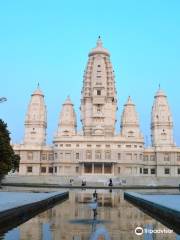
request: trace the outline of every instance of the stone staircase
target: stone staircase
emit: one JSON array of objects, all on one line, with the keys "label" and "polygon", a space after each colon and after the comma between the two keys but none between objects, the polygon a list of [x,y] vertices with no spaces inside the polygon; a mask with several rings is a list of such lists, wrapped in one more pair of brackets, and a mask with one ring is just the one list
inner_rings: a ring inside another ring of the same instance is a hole
[{"label": "stone staircase", "polygon": [[[67,186],[81,186],[82,182],[82,181],[86,181],[86,185],[89,186],[108,186],[110,177],[108,176],[100,176],[92,175],[94,176],[87,175],[74,177],[70,176],[32,176],[12,175],[7,175],[3,181],[3,183],[23,184],[55,184]],[[122,177],[124,178],[118,177],[112,177],[113,186],[146,186],[150,187],[161,186],[176,186],[178,187],[180,183],[180,179],[176,177],[166,177],[162,178],[150,177]],[[70,183],[70,179],[74,179],[72,183]]]}]

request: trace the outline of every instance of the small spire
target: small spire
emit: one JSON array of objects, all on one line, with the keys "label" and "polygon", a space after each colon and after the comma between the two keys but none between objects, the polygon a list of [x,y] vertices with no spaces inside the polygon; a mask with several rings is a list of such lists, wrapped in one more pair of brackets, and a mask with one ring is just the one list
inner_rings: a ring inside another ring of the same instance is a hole
[{"label": "small spire", "polygon": [[132,101],[131,96],[128,96],[127,103],[126,101],[125,106],[130,105],[134,105],[134,103]]},{"label": "small spire", "polygon": [[100,36],[98,36],[97,45],[97,47],[102,47],[102,41]]},{"label": "small spire", "polygon": [[104,48],[103,45],[102,41],[100,36],[99,35],[96,43],[96,47],[91,50],[89,54],[89,56],[90,56],[101,53],[107,56],[111,56],[110,55],[107,49]]},{"label": "small spire", "polygon": [[132,103],[131,96],[128,96],[128,100],[127,101],[128,103]]},{"label": "small spire", "polygon": [[70,95],[68,95],[64,103],[65,104],[71,104],[72,106],[71,98],[70,100]]},{"label": "small spire", "polygon": [[161,90],[161,85],[159,84],[158,86],[158,90],[155,95],[155,97],[164,96],[166,97],[166,95],[162,89]]},{"label": "small spire", "polygon": [[40,88],[40,85],[38,81],[37,83],[37,87],[33,93],[32,95],[40,95],[44,96]]}]

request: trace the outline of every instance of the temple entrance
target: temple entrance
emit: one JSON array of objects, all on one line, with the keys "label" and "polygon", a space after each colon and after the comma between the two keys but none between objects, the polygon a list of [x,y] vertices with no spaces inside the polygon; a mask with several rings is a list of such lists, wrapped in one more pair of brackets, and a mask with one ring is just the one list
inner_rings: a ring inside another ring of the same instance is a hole
[{"label": "temple entrance", "polygon": [[82,174],[114,174],[114,167],[113,163],[102,163],[97,162],[93,163],[83,163],[83,169]]},{"label": "temple entrance", "polygon": [[112,174],[112,164],[110,163],[104,163],[104,173],[107,174]]},{"label": "temple entrance", "polygon": [[84,164],[84,173],[90,174],[91,172],[92,174],[92,164],[91,163],[88,163]]},{"label": "temple entrance", "polygon": [[102,174],[102,169],[103,167],[101,163],[94,163],[94,173],[97,174]]}]

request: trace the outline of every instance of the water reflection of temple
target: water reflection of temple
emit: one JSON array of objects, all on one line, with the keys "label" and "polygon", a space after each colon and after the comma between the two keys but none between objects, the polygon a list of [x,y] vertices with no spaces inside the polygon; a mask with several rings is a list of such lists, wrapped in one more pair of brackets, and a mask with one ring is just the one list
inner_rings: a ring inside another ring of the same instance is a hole
[{"label": "water reflection of temple", "polygon": [[[93,215],[92,210],[87,207],[86,205],[92,198],[93,189],[92,191],[85,192],[87,191],[71,192],[70,195],[69,200],[52,208],[32,219],[20,226],[20,240],[25,240],[29,239],[38,240],[46,239],[59,240],[85,240],[89,239],[90,234],[91,230],[91,225],[77,224],[71,224],[68,220],[77,219],[92,219]],[[152,224],[155,229],[162,229],[166,228],[155,220],[148,216],[132,205],[123,199],[123,194],[119,194],[119,192],[115,192],[111,193],[105,191],[98,194],[98,198],[99,206],[97,219],[108,220],[111,222],[104,224],[110,235],[112,240],[121,239],[125,240],[128,239],[137,239],[137,236],[135,235],[134,231],[137,226],[143,227],[147,224]],[[166,239],[175,239],[175,234],[166,234]],[[164,234],[158,234],[155,239],[164,239]],[[139,237],[138,235],[138,239],[143,239],[143,236]]]}]

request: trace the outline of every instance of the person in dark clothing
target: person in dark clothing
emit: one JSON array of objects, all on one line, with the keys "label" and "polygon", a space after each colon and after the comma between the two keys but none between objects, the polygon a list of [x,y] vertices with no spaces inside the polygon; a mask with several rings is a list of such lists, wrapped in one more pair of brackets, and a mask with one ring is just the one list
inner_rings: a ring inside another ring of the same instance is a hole
[{"label": "person in dark clothing", "polygon": [[96,189],[93,194],[93,196],[96,200],[97,202],[98,195],[96,191]]},{"label": "person in dark clothing", "polygon": [[86,181],[83,180],[81,185],[82,187],[86,186]]},{"label": "person in dark clothing", "polygon": [[114,185],[113,184],[111,177],[109,180],[109,185],[110,187]]}]

